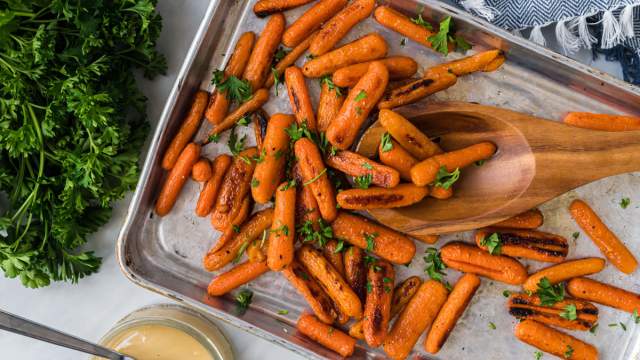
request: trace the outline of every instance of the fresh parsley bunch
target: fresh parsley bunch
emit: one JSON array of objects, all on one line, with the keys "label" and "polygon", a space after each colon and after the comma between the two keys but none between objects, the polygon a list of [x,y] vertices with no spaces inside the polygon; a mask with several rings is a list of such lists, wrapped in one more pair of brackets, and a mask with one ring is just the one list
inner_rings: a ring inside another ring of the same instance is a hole
[{"label": "fresh parsley bunch", "polygon": [[166,70],[165,58],[154,49],[161,30],[161,18],[155,11],[156,0],[0,0],[0,150],[0,193],[7,196],[0,196],[0,267],[9,278],[19,277],[24,285],[33,288],[49,285],[50,281],[74,281],[98,270],[101,260],[91,251],[79,250],[87,241],[87,237],[109,220],[112,204],[135,186],[139,173],[138,160],[147,132],[146,99],[137,87],[133,69],[140,69],[148,79]]}]

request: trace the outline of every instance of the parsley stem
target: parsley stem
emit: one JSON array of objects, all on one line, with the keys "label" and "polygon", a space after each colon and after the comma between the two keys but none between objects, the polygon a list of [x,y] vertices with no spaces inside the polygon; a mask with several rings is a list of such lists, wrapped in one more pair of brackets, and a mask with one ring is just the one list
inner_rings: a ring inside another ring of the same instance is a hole
[{"label": "parsley stem", "polygon": [[308,181],[303,183],[303,186],[306,186],[314,182],[320,178],[327,170],[327,168],[324,168],[321,172],[312,179]]}]

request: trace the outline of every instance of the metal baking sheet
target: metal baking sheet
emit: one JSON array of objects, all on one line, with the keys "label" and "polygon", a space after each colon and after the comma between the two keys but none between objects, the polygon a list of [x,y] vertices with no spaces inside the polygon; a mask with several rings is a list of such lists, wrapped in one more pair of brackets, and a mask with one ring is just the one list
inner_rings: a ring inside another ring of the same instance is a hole
[{"label": "metal baking sheet", "polygon": [[[200,184],[188,182],[172,212],[161,218],[153,215],[153,203],[164,175],[160,166],[162,154],[176,131],[195,91],[200,88],[210,90],[211,70],[223,67],[237,38],[244,31],[261,31],[265,21],[254,16],[251,10],[254,0],[213,1],[210,5],[181,70],[151,142],[139,183],[118,241],[118,256],[123,272],[136,284],[192,306],[309,358],[339,358],[335,354],[295,333],[295,321],[307,305],[278,273],[268,273],[247,286],[255,293],[251,309],[242,316],[237,316],[232,295],[220,298],[207,297],[206,286],[214,275],[201,268],[202,256],[220,235],[211,228],[208,218],[195,217],[194,210]],[[557,120],[568,110],[640,114],[640,90],[599,71],[552,52],[470,16],[456,8],[434,1],[397,0],[384,2],[408,14],[414,14],[419,4],[424,6],[424,14],[434,22],[451,15],[458,29],[474,44],[474,51],[497,47],[506,51],[508,60],[501,69],[493,73],[480,73],[460,78],[457,85],[424,101],[460,100],[503,107]],[[502,290],[518,291],[518,288],[483,279],[482,285],[441,351],[435,357],[423,351],[423,337],[417,342],[414,353],[419,359],[531,359],[535,349],[515,340],[512,333],[516,320],[507,314]],[[571,243],[569,259],[601,255],[593,244],[571,220],[567,208],[571,200],[578,197],[586,199],[635,254],[640,254],[639,198],[633,191],[640,188],[640,172],[609,178],[581,187],[543,205],[545,220],[544,230],[564,235]],[[570,332],[575,336],[597,346],[603,360],[640,359],[639,328],[628,314],[600,306],[600,325],[595,335],[588,332]],[[421,69],[462,56],[455,53],[446,58],[411,41],[402,46],[400,35],[387,30],[370,18],[356,26],[342,42],[347,42],[369,32],[380,32],[388,41],[391,54],[408,54],[417,60]],[[610,265],[593,278],[640,293],[638,275],[624,276]],[[265,108],[268,113],[290,112],[286,92],[282,86],[276,96],[272,88],[271,99]],[[426,246],[418,242],[418,252],[410,267],[398,267],[400,280],[413,273],[424,277],[422,254]],[[360,343],[354,358],[383,359],[385,354]],[[226,150],[226,134],[218,144],[207,145],[203,151],[210,157]],[[438,246],[455,239],[471,242],[470,232],[442,236]],[[307,6],[286,13],[288,24],[305,10]],[[317,100],[319,89],[318,82],[309,80],[310,91]],[[619,205],[621,197],[631,197],[631,206],[624,211]],[[524,261],[531,273],[545,265],[539,263]],[[196,140],[203,140],[209,125],[205,120]],[[460,274],[448,270],[447,280],[454,284]],[[242,129],[253,142],[252,130]],[[626,325],[626,332],[621,326],[609,327],[620,322]],[[282,308],[290,312],[286,315],[277,315]],[[576,231],[581,233],[576,240],[571,236]],[[496,330],[489,329],[489,322],[495,323]]]}]

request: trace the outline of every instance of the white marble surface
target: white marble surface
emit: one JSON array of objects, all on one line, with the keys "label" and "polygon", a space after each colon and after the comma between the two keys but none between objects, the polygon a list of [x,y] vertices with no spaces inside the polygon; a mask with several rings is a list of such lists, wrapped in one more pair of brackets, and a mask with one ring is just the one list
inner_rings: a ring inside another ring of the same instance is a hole
[{"label": "white marble surface", "polygon": [[[114,254],[115,243],[119,229],[124,217],[129,198],[116,204],[111,222],[91,238],[91,247],[105,260],[99,273],[81,281],[79,285],[65,284],[55,284],[47,288],[34,290],[23,288],[18,281],[0,278],[0,308],[93,341],[97,341],[116,321],[135,309],[149,304],[170,301],[165,298],[138,287],[127,280],[120,272]],[[158,8],[164,19],[164,27],[159,44],[160,50],[168,56],[169,70],[167,76],[157,78],[154,82],[144,82],[145,92],[149,98],[149,120],[155,125],[188,47],[207,5],[207,0],[160,0]],[[0,331],[0,359],[28,360],[54,359],[59,360],[87,358],[76,352]],[[233,327],[219,322],[220,326],[230,341],[238,359],[302,359],[298,355]],[[620,76],[619,66],[601,61],[593,62],[586,51],[576,56],[583,61]]]}]

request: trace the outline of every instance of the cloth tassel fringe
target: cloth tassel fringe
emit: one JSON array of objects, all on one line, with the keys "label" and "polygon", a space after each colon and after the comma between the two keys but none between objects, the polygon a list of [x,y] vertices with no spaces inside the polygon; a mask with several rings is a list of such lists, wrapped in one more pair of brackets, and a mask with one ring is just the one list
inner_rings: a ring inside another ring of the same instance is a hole
[{"label": "cloth tassel fringe", "polygon": [[496,9],[486,4],[485,0],[464,0],[460,4],[466,10],[474,13],[481,17],[482,17],[491,22],[499,13]]}]

